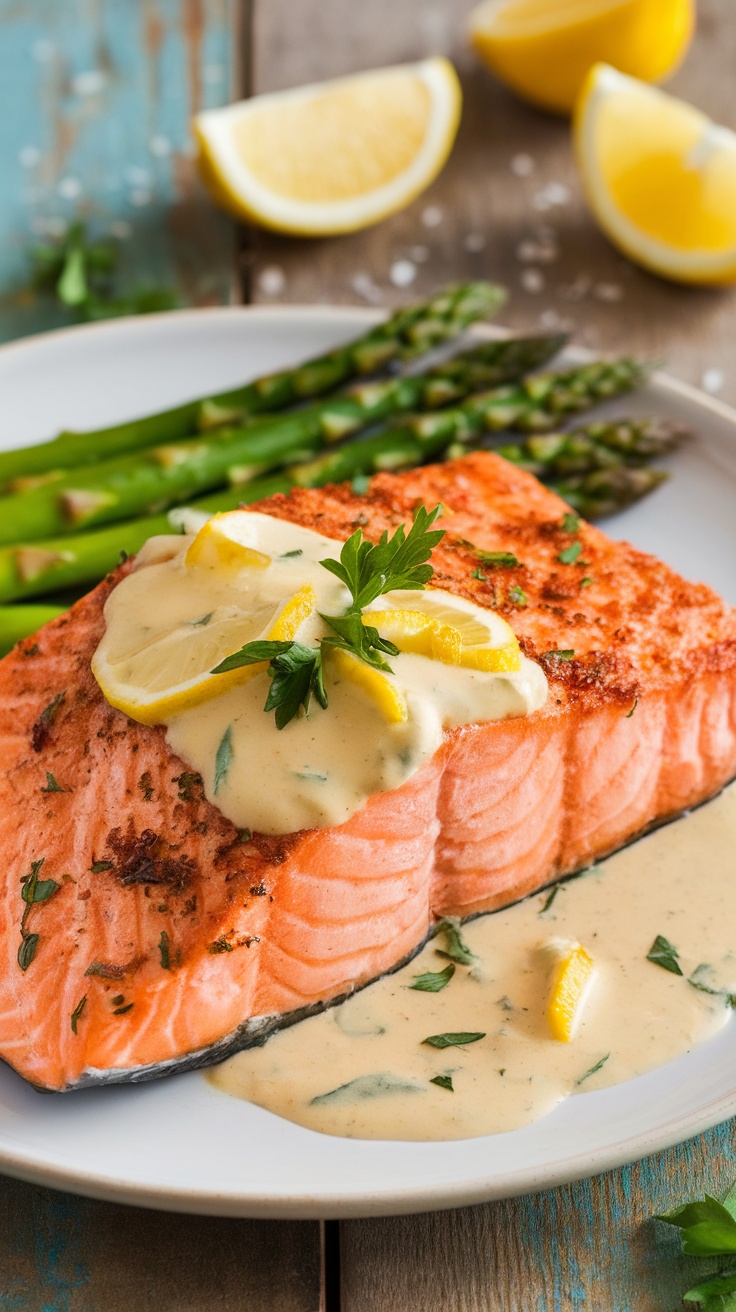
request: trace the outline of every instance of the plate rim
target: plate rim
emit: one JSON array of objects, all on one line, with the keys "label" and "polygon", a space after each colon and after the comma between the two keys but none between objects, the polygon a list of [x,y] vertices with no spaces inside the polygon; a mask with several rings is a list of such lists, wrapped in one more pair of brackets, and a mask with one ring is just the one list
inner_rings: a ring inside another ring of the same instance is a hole
[{"label": "plate rim", "polygon": [[[135,1183],[111,1175],[42,1162],[31,1154],[0,1148],[0,1170],[18,1179],[107,1201],[187,1213],[271,1219],[320,1219],[326,1216],[347,1218],[441,1210],[534,1193],[592,1176],[604,1173],[698,1135],[736,1115],[736,1080],[733,1089],[692,1111],[671,1115],[658,1126],[623,1136],[605,1149],[583,1152],[540,1166],[528,1165],[515,1172],[483,1174],[469,1180],[376,1189],[360,1194],[336,1190],[284,1195],[234,1193],[229,1190]],[[392,309],[355,305],[280,304],[276,305],[233,305],[183,309],[86,324],[71,325],[0,344],[0,365],[11,356],[17,359],[61,338],[140,333],[144,329],[164,328],[173,321],[198,323],[207,318],[258,319],[275,322],[347,319],[367,326],[381,321]],[[662,370],[653,372],[652,384],[720,418],[736,431],[736,408]],[[568,358],[587,359],[598,353],[573,345],[564,348]],[[477,326],[485,334],[502,337],[510,330],[494,322]],[[482,1136],[480,1142],[491,1140],[496,1136]],[[596,1098],[596,1092],[581,1096]]]}]

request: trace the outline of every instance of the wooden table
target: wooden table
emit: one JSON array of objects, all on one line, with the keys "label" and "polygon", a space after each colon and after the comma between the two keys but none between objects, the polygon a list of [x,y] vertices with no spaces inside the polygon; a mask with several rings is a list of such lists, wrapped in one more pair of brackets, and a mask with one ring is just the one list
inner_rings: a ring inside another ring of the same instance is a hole
[{"label": "wooden table", "polygon": [[[736,403],[736,369],[733,364],[734,293],[678,289],[637,270],[610,248],[586,214],[570,150],[568,125],[518,104],[479,67],[465,49],[462,24],[471,0],[262,0],[258,8],[225,0],[0,0],[0,339],[53,326],[63,318],[28,289],[27,246],[79,213],[121,238],[126,281],[169,281],[187,302],[255,301],[397,303],[453,278],[497,277],[511,290],[504,318],[514,328],[569,326],[579,341],[608,350],[630,349],[667,358],[671,371]],[[680,1256],[676,1236],[649,1219],[693,1193],[722,1190],[736,1177],[733,1124],[725,1126],[626,1169],[533,1197],[434,1215],[338,1223],[232,1221],[182,1217],[98,1203],[8,1180],[0,1180],[0,1312],[236,1312],[549,1312],[672,1312],[696,1264]],[[309,243],[234,230],[204,197],[195,177],[188,126],[190,112],[234,97],[439,51],[452,55],[465,83],[465,114],[453,156],[434,188],[402,214],[362,235]],[[673,88],[736,127],[732,86],[736,39],[731,0],[701,0],[697,41]]]}]

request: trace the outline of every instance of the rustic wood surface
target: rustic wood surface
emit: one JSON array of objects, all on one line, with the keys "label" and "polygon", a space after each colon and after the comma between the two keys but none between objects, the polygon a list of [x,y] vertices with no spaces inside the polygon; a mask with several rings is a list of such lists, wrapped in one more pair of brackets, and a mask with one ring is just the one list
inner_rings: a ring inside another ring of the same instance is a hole
[{"label": "rustic wood surface", "polygon": [[[463,22],[472,0],[260,0],[250,41],[251,4],[244,0],[0,0],[0,329],[0,340],[53,326],[65,317],[28,289],[28,246],[79,214],[120,239],[127,282],[169,283],[187,304],[229,300],[397,303],[455,277],[488,276],[505,282],[511,294],[502,318],[514,328],[569,326],[577,340],[598,348],[667,356],[672,372],[736,402],[731,345],[735,292],[677,289],[634,268],[607,245],[586,213],[570,150],[568,125],[520,105],[477,66],[464,47]],[[719,1192],[736,1176],[734,1126],[726,1125],[629,1168],[533,1197],[433,1215],[329,1224],[227,1221],[173,1216],[93,1202],[7,1180],[0,1181],[0,1312],[220,1312],[501,1312],[574,1312],[674,1312],[696,1264],[679,1254],[677,1236],[652,1222],[652,1214],[706,1189]],[[465,95],[464,121],[450,163],[429,192],[402,214],[363,234],[328,241],[298,242],[261,233],[238,233],[210,206],[196,180],[187,123],[193,108],[225,102],[235,88],[265,90],[431,53],[448,52],[461,72]],[[736,29],[729,0],[700,0],[698,35],[690,57],[671,85],[723,121],[736,126],[732,95]]]}]

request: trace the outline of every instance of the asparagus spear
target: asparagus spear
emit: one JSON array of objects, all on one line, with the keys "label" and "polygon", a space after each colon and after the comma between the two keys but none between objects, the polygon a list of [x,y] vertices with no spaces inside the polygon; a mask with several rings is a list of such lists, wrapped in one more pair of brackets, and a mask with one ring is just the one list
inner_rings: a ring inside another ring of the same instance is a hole
[{"label": "asparagus spear", "polygon": [[[335,442],[372,423],[420,407],[436,407],[461,398],[484,377],[497,378],[506,350],[512,355],[514,373],[521,367],[520,346],[488,341],[425,374],[357,385],[283,416],[273,416],[240,428],[231,428],[112,460],[91,468],[80,468],[21,492],[0,498],[0,544],[37,540],[154,511],[229,483],[243,484],[262,471],[315,454],[327,443]],[[527,359],[537,363],[558,347],[560,338],[532,339],[527,342]],[[541,406],[540,398],[524,393],[516,412]],[[574,375],[564,374],[564,387],[569,388]],[[545,388],[550,395],[556,390],[548,378]],[[616,366],[605,366],[606,374]]]},{"label": "asparagus spear", "polygon": [[0,606],[0,656],[5,655],[20,640],[35,632],[44,625],[64,612],[64,606],[39,604]]},{"label": "asparagus spear", "polygon": [[350,379],[371,374],[396,360],[407,361],[460,333],[474,321],[493,315],[504,301],[503,289],[483,281],[448,287],[427,302],[405,308],[358,339],[295,368],[264,377],[242,387],[181,405],[154,415],[93,431],[64,430],[56,439],[28,448],[0,453],[0,485],[20,476],[98,462],[102,450],[106,458],[183,438],[199,430],[239,423],[252,416],[282,410],[299,401],[326,393]]},{"label": "asparagus spear", "polygon": [[550,484],[551,488],[579,514],[589,520],[598,520],[618,512],[646,496],[670,477],[667,472],[653,468],[632,468],[623,465],[612,469],[599,469],[562,482]]},{"label": "asparagus spear", "polygon": [[602,421],[567,432],[535,436],[516,444],[509,444],[494,448],[497,454],[543,479],[565,478],[569,475],[586,474],[593,470],[638,465],[674,450],[690,433],[685,426],[657,419],[644,418],[628,420]]},{"label": "asparagus spear", "polygon": [[[399,446],[410,440],[436,451],[441,438],[444,447],[455,443],[452,454],[461,454],[465,446],[474,445],[487,433],[511,429],[543,433],[553,428],[567,415],[577,413],[603,400],[635,388],[647,377],[650,367],[626,358],[612,361],[598,361],[561,373],[539,374],[515,384],[472,395],[460,405],[441,409],[434,413],[411,416],[389,430],[394,443]],[[562,434],[549,435],[549,449],[556,452],[563,440]],[[523,448],[500,448],[501,454]],[[655,446],[653,433],[646,439]]]}]

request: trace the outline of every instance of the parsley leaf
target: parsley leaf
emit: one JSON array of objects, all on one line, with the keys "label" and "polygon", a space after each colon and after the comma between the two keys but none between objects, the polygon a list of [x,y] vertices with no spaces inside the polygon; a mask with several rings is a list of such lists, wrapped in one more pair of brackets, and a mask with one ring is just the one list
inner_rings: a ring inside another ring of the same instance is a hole
[{"label": "parsley leaf", "polygon": [[582,544],[579,540],[572,543],[571,545],[560,552],[557,558],[560,563],[567,564],[574,564],[582,553]]},{"label": "parsley leaf", "polygon": [[41,791],[45,793],[64,793],[70,791],[60,785],[51,772],[47,771],[46,774],[46,785],[41,788]]},{"label": "parsley leaf", "polygon": [[436,1085],[441,1088],[449,1091],[454,1092],[453,1084],[451,1076],[446,1076],[441,1075],[431,1078],[430,1083]]},{"label": "parsley leaf", "polygon": [[221,786],[225,781],[233,760],[232,732],[232,725],[229,725],[222,737],[216,752],[213,791],[216,796]]},{"label": "parsley leaf", "polygon": [[338,637],[328,637],[322,640],[322,645],[337,647],[350,651],[375,668],[391,673],[391,667],[383,658],[382,653],[394,656],[399,656],[399,648],[389,641],[382,639],[375,627],[365,624],[362,614],[350,611],[344,616],[320,616]]},{"label": "parsley leaf", "polygon": [[442,970],[437,972],[427,972],[414,977],[415,982],[408,986],[414,990],[435,993],[443,990],[449,983],[455,972],[455,964],[450,964]]},{"label": "parsley leaf", "polygon": [[421,589],[432,578],[433,568],[427,563],[433,550],[444,535],[444,530],[429,531],[442,510],[438,505],[431,512],[421,505],[416,512],[412,526],[407,534],[401,525],[389,539],[387,531],[382,534],[378,544],[372,544],[364,538],[360,527],[343,546],[339,561],[328,559],[321,561],[322,566],[343,582],[351,594],[352,600],[349,611],[359,611],[385,593],[394,590]]},{"label": "parsley leaf", "polygon": [[441,1034],[429,1036],[422,1041],[424,1043],[438,1049],[444,1049],[449,1047],[462,1046],[476,1042],[485,1037],[485,1032],[449,1032]]},{"label": "parsley leaf", "polygon": [[682,976],[683,972],[679,964],[679,954],[672,944],[662,935],[657,935],[647,955],[647,960],[676,975]]},{"label": "parsley leaf", "polygon": [[575,1082],[575,1087],[578,1087],[604,1067],[610,1056],[610,1052],[601,1058],[580,1077]]},{"label": "parsley leaf", "polygon": [[573,660],[575,653],[573,649],[552,649],[541,654],[540,660],[553,659],[563,661],[568,661]]},{"label": "parsley leaf", "polygon": [[476,958],[463,939],[460,929],[460,919],[448,916],[441,924],[438,930],[438,934],[443,934],[445,939],[445,950],[437,949],[438,954],[460,964],[467,965],[472,965]]},{"label": "parsley leaf", "polygon": [[684,1204],[663,1215],[658,1215],[656,1219],[680,1229],[683,1252],[690,1255],[706,1257],[736,1253],[736,1220],[729,1209],[712,1196],[705,1194],[704,1200]]},{"label": "parsley leaf", "polygon": [[518,559],[513,553],[502,551],[495,552],[482,550],[474,548],[479,559],[482,564],[488,566],[502,568],[513,568],[519,565]]},{"label": "parsley leaf", "polygon": [[515,606],[521,608],[526,607],[528,603],[526,594],[518,584],[509,589],[508,596],[508,601]]},{"label": "parsley leaf", "polygon": [[567,512],[563,515],[560,527],[564,533],[573,534],[578,532],[580,521],[579,516],[572,512]]}]

